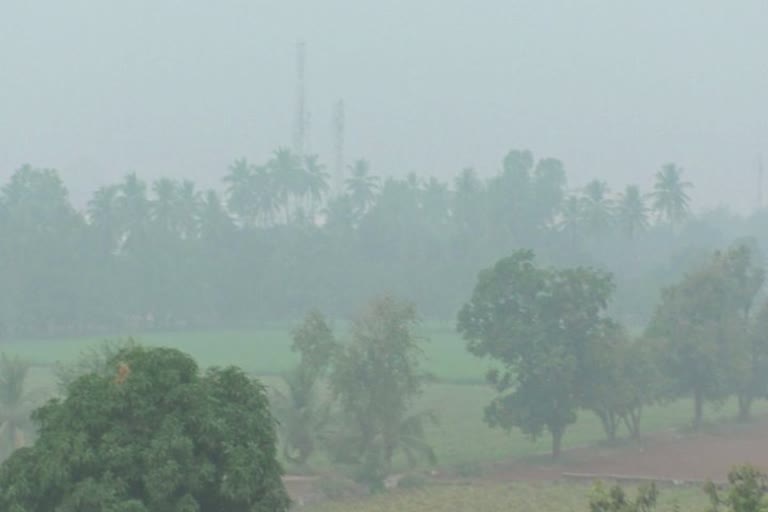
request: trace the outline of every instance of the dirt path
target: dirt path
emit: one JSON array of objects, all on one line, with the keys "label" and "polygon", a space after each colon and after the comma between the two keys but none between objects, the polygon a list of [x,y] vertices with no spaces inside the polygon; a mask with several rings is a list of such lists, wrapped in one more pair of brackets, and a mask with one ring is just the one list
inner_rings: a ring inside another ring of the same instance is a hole
[{"label": "dirt path", "polygon": [[497,481],[522,480],[561,480],[564,473],[579,473],[605,475],[628,475],[655,478],[662,480],[703,481],[707,480],[725,481],[728,472],[733,466],[748,463],[768,472],[768,418],[762,418],[746,425],[725,425],[697,434],[683,435],[672,432],[656,434],[640,443],[611,448],[597,447],[578,448],[565,453],[561,463],[553,463],[542,458],[530,462],[511,461],[491,466],[485,479]]},{"label": "dirt path", "polygon": [[[768,472],[768,417],[764,417],[746,425],[720,425],[700,433],[684,435],[674,432],[656,433],[640,442],[616,447],[593,446],[566,450],[561,461],[555,464],[545,456],[527,460],[511,460],[485,465],[481,474],[476,477],[462,478],[438,471],[437,479],[447,483],[453,481],[499,482],[522,481],[551,481],[564,480],[564,473],[596,475],[622,475],[672,481],[697,482],[711,480],[717,482],[725,481],[729,470],[735,465],[750,464]],[[313,477],[286,476],[286,485],[291,495],[299,501],[318,499]]]}]

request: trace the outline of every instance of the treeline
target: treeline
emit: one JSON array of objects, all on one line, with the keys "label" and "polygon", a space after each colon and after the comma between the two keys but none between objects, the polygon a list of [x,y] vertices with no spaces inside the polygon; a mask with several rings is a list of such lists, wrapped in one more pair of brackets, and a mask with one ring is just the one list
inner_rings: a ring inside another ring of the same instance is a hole
[{"label": "treeline", "polygon": [[302,159],[281,148],[260,166],[238,159],[223,177],[223,193],[199,190],[193,182],[160,179],[149,184],[132,173],[117,183],[97,189],[82,211],[71,204],[65,185],[54,170],[22,167],[8,180],[0,194],[0,337],[10,338],[114,333],[121,330],[213,328],[295,320],[306,310],[317,306],[330,315],[345,317],[368,297],[386,291],[414,301],[425,316],[437,319],[451,318],[471,288],[476,270],[521,247],[534,248],[542,260],[561,265],[587,264],[613,271],[620,290],[611,309],[633,326],[641,325],[651,312],[657,290],[709,250],[741,233],[768,233],[763,213],[744,220],[721,211],[691,219],[688,208],[690,184],[683,180],[680,168],[670,163],[657,172],[654,189],[644,192],[633,186],[618,194],[597,179],[581,189],[568,189],[563,163],[551,158],[536,160],[529,151],[509,151],[498,173],[484,180],[473,169],[465,169],[451,182],[415,176],[381,179],[362,160],[351,165],[343,190],[330,191],[327,172],[314,155]]}]

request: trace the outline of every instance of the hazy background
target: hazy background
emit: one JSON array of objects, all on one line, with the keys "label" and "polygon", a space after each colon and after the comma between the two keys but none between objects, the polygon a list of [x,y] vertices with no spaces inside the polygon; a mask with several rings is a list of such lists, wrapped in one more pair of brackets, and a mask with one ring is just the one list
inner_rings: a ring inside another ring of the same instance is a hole
[{"label": "hazy background", "polygon": [[76,202],[81,204],[95,188],[133,170],[148,179],[161,175],[196,179],[202,186],[217,185],[228,164],[239,155],[263,161],[276,146],[291,143],[295,96],[295,42],[300,38],[307,42],[307,103],[312,116],[310,147],[332,164],[331,106],[340,97],[347,106],[346,160],[366,156],[380,175],[402,175],[410,171],[449,177],[465,165],[475,165],[483,176],[491,174],[508,148],[528,148],[539,155],[563,158],[574,186],[596,177],[609,180],[615,188],[632,181],[649,187],[653,173],[664,161],[677,161],[697,187],[692,195],[698,208],[726,203],[743,212],[756,206],[756,154],[768,155],[768,3],[764,0],[547,1],[327,0],[320,1],[100,0],[36,1],[4,0],[0,2],[0,182],[22,163],[59,168]]}]

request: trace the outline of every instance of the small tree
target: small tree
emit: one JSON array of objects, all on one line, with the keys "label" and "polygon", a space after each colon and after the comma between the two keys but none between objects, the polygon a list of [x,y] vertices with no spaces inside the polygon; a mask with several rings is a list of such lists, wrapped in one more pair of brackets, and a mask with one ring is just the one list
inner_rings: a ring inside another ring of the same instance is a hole
[{"label": "small tree", "polygon": [[660,394],[659,375],[652,348],[646,340],[630,340],[623,328],[611,322],[604,322],[603,334],[596,338],[595,343],[591,346],[587,361],[590,377],[586,382],[584,406],[595,413],[601,421],[608,440],[615,441],[618,429],[623,423],[634,440],[640,438],[640,424],[643,408],[655,402]]},{"label": "small tree", "polygon": [[283,455],[288,461],[298,464],[305,464],[316,448],[318,438],[322,438],[330,418],[330,404],[321,402],[318,390],[318,381],[326,374],[337,346],[332,331],[322,315],[315,310],[306,316],[302,324],[294,330],[292,350],[300,353],[300,363],[296,368],[284,375],[284,379],[287,386],[287,393],[274,392],[275,411],[278,419],[283,443]]},{"label": "small tree", "polygon": [[330,378],[332,391],[339,400],[344,419],[340,430],[332,441],[331,446],[337,460],[358,464],[361,479],[375,490],[382,489],[385,477],[391,472],[393,455],[401,449],[412,459],[422,455],[434,463],[434,452],[424,440],[423,422],[431,415],[410,413],[414,398],[420,394],[427,375],[421,369],[422,352],[419,347],[420,340],[414,333],[418,321],[415,308],[412,304],[385,297],[372,300],[353,321],[351,342],[339,348],[335,356]]},{"label": "small tree", "polygon": [[282,471],[276,459],[275,428],[263,386],[247,377],[237,368],[212,368],[201,376],[195,361],[174,349],[135,347],[121,352],[109,361],[113,375],[87,374],[70,383],[64,400],[52,400],[34,413],[33,418],[39,428],[39,438],[33,447],[20,449],[0,467],[0,510],[12,512],[76,512],[109,510],[131,512],[187,511],[214,512],[287,511],[289,503],[281,478]]},{"label": "small tree", "polygon": [[536,267],[533,251],[519,251],[480,273],[471,299],[458,314],[458,330],[467,341],[469,351],[478,357],[489,356],[503,364],[503,371],[492,371],[487,377],[500,395],[485,409],[485,420],[490,426],[508,429],[516,427],[535,438],[546,429],[552,436],[552,454],[555,459],[560,455],[562,439],[568,425],[576,421],[576,410],[584,401],[589,375],[589,359],[590,347],[603,331],[606,320],[604,313],[613,285],[611,275],[586,268],[561,269]]},{"label": "small tree", "polygon": [[728,479],[730,487],[726,495],[722,496],[715,485],[710,482],[706,484],[705,491],[709,497],[712,505],[711,512],[718,512],[724,507],[729,512],[763,512],[768,510],[768,503],[764,496],[767,483],[766,475],[752,466],[745,465],[734,468],[729,472]]},{"label": "small tree", "polygon": [[27,445],[27,436],[32,426],[30,414],[35,407],[44,401],[45,393],[41,390],[27,390],[27,377],[31,365],[17,357],[8,357],[4,352],[0,357],[0,460],[3,460],[15,450]]}]

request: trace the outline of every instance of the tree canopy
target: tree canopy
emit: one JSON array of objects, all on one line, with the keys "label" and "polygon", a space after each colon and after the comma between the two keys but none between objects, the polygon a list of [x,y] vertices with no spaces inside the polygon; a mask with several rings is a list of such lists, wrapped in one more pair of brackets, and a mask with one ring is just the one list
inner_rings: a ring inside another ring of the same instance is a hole
[{"label": "tree canopy", "polygon": [[0,509],[10,512],[91,511],[159,512],[172,511],[224,512],[285,511],[290,503],[281,482],[282,471],[276,459],[275,424],[270,412],[264,388],[236,368],[213,368],[201,373],[193,359],[174,349],[133,347],[120,352],[110,360],[111,374],[89,373],[78,378],[68,385],[66,398],[49,402],[34,413],[33,418],[39,429],[39,438],[33,446],[17,450],[0,468]]}]

